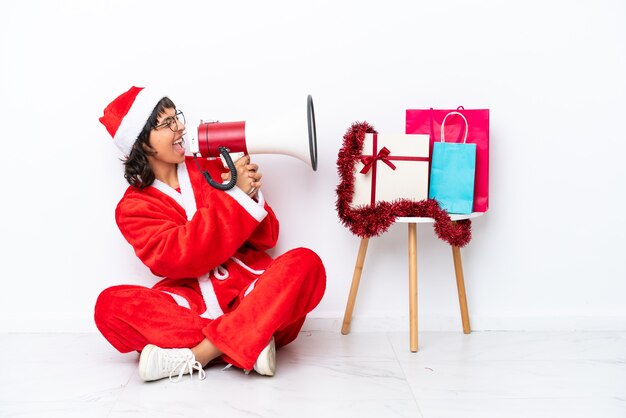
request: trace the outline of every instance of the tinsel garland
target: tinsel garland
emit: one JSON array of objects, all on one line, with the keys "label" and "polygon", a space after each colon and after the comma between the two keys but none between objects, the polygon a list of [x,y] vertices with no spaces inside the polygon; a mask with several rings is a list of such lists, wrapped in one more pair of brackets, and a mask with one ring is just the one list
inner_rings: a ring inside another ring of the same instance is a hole
[{"label": "tinsel garland", "polygon": [[430,217],[435,219],[434,229],[438,237],[454,246],[463,247],[471,240],[471,223],[469,219],[452,222],[447,212],[441,208],[433,198],[420,201],[413,201],[406,199],[401,199],[391,202],[376,202],[374,206],[367,205],[352,207],[351,203],[354,192],[354,179],[355,165],[362,155],[364,138],[366,133],[378,133],[373,127],[366,122],[354,122],[343,137],[343,145],[339,152],[337,164],[340,182],[336,190],[338,198],[336,204],[339,217],[343,224],[354,234],[362,238],[382,235],[394,223],[397,217]]}]

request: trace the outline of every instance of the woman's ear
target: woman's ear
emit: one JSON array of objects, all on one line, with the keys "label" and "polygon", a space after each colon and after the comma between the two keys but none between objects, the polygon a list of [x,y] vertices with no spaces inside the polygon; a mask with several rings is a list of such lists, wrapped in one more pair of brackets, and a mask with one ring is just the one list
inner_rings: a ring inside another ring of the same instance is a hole
[{"label": "woman's ear", "polygon": [[153,148],[148,144],[142,142],[141,145],[143,150],[146,154],[150,155],[155,152]]}]

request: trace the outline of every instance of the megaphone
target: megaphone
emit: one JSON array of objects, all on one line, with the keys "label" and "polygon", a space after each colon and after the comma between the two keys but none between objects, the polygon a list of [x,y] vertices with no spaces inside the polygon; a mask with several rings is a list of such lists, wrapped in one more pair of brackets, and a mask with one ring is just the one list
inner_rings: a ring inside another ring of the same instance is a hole
[{"label": "megaphone", "polygon": [[[228,167],[232,177],[228,183],[219,183],[212,180],[208,173],[203,172],[206,179],[213,187],[223,190],[231,189],[235,185],[237,180],[236,169],[230,155],[235,153],[256,154],[280,154],[292,156],[306,163],[316,172],[317,166],[317,143],[315,117],[312,96],[308,94],[307,101],[306,122],[295,120],[285,120],[265,122],[252,120],[248,121],[226,122],[201,122],[197,129],[197,137],[190,139],[190,151],[196,158],[198,154],[206,158],[221,156]],[[308,137],[308,149],[305,143]]]}]

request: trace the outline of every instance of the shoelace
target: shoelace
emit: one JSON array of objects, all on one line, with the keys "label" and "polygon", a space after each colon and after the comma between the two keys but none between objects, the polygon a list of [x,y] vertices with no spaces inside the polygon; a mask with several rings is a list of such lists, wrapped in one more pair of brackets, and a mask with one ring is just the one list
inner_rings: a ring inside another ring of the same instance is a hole
[{"label": "shoelace", "polygon": [[[179,382],[183,375],[189,372],[191,379],[193,376],[194,369],[198,372],[198,378],[203,381],[206,377],[206,373],[203,368],[200,362],[190,359],[185,359],[176,364],[170,373],[169,378],[173,383]],[[180,370],[177,377],[173,378],[174,373],[180,366]]]}]

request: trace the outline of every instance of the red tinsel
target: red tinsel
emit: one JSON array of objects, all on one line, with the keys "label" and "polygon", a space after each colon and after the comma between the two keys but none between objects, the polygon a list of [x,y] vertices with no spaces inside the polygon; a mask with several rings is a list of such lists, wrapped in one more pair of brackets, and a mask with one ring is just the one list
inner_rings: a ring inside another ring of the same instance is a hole
[{"label": "red tinsel", "polygon": [[354,234],[362,238],[377,236],[385,232],[395,221],[397,217],[430,217],[435,219],[434,229],[438,237],[454,246],[463,247],[471,240],[471,223],[469,219],[452,222],[447,212],[440,208],[436,200],[432,199],[417,201],[402,199],[391,202],[377,202],[374,206],[370,205],[352,207],[351,203],[354,192],[354,167],[362,155],[364,138],[366,133],[377,133],[375,129],[366,122],[354,122],[343,137],[343,146],[339,152],[337,162],[338,172],[341,180],[336,190],[338,197],[336,207],[342,223]]}]

